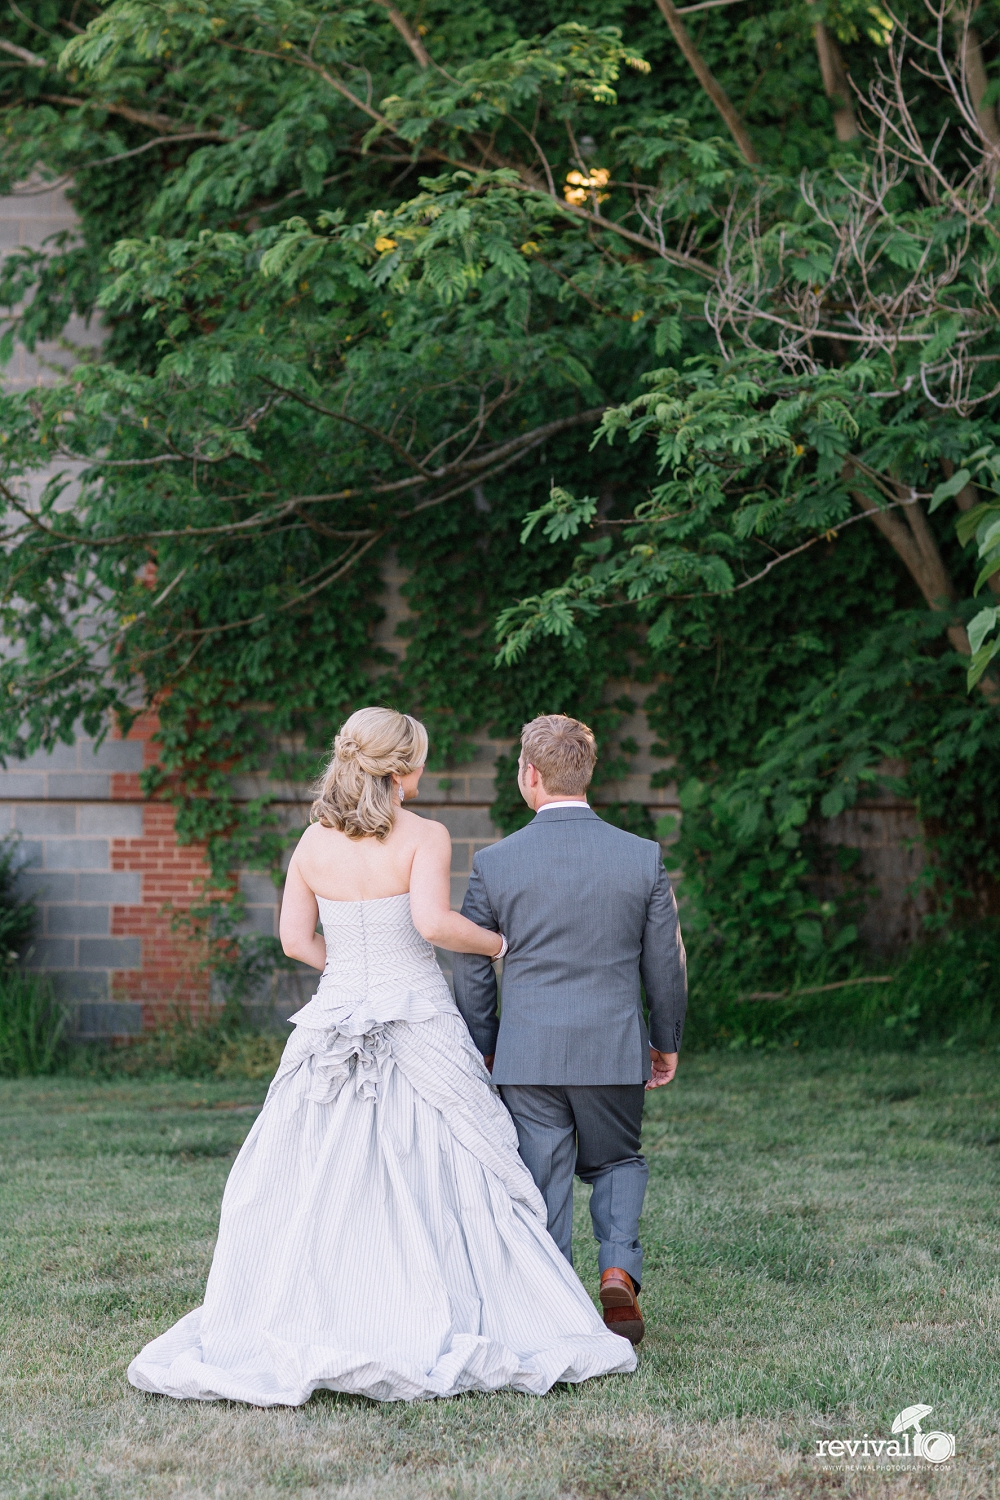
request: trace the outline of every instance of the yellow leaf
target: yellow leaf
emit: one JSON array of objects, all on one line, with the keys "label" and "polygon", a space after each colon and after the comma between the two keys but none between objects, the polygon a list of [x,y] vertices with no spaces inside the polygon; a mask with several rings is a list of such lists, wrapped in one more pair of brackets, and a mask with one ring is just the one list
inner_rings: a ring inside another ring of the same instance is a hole
[{"label": "yellow leaf", "polygon": [[376,239],[374,249],[380,254],[390,251],[396,248],[397,242],[389,236],[380,236]]}]

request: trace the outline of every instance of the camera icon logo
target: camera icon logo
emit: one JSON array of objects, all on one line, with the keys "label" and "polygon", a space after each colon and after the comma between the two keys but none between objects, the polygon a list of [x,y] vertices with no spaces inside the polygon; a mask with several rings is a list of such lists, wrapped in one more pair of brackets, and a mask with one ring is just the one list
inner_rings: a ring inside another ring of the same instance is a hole
[{"label": "camera icon logo", "polygon": [[924,1433],[919,1425],[931,1412],[933,1407],[923,1404],[917,1404],[901,1411],[892,1423],[893,1434],[905,1433],[909,1429],[913,1430],[912,1455],[934,1464],[942,1464],[955,1455],[955,1435],[936,1431]]},{"label": "camera icon logo", "polygon": [[913,1439],[913,1452],[915,1457],[922,1457],[929,1462],[937,1464],[943,1463],[955,1455],[955,1439],[953,1435],[935,1431],[925,1434],[915,1431]]}]

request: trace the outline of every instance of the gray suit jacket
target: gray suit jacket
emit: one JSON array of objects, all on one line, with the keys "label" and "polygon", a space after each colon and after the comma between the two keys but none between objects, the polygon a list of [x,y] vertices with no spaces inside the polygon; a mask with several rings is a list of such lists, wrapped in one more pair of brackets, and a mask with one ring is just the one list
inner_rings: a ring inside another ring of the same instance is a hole
[{"label": "gray suit jacket", "polygon": [[[477,1046],[484,1055],[496,1052],[492,1081],[498,1084],[565,1085],[637,1084],[650,1078],[649,1045],[666,1052],[679,1050],[686,1007],[686,961],[674,896],[657,844],[612,827],[584,805],[539,812],[527,827],[476,854],[462,913],[478,924],[505,933],[511,945],[503,970],[502,1013],[498,1019],[498,985],[491,961],[476,955],[454,955],[455,998]],[[643,1021],[641,983],[645,986],[649,1015],[649,1034]]]}]

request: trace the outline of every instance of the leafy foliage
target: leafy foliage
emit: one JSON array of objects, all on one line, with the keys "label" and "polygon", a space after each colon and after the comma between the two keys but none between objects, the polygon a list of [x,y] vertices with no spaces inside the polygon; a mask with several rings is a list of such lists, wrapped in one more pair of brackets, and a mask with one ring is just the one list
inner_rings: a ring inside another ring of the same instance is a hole
[{"label": "leafy foliage", "polygon": [[54,997],[49,981],[42,976],[28,972],[12,963],[0,965],[0,1077],[32,1077],[53,1073],[61,1061],[63,1039],[68,1017],[66,1010]]},{"label": "leafy foliage", "polygon": [[[606,785],[630,759],[610,679],[662,674],[655,701],[676,710],[662,743],[707,788],[685,826],[715,830],[723,863],[744,847],[749,806],[759,806],[760,892],[773,892],[766,962],[798,963],[803,922],[835,946],[847,918],[815,912],[809,861],[786,835],[830,813],[828,766],[848,765],[859,788],[892,738],[877,710],[881,644],[861,649],[893,610],[948,596],[940,617],[950,643],[969,642],[974,541],[984,587],[996,548],[990,499],[956,541],[945,518],[971,485],[993,485],[997,437],[988,383],[996,333],[985,270],[995,226],[982,171],[962,178],[954,97],[915,73],[906,83],[915,140],[946,127],[935,162],[886,173],[886,146],[836,145],[816,54],[817,15],[756,0],[703,14],[701,55],[744,114],[765,169],[749,172],[655,9],[430,5],[415,19],[390,5],[119,0],[80,19],[62,0],[32,0],[0,54],[0,186],[72,175],[81,236],[5,257],[0,279],[10,330],[28,346],[60,334],[71,311],[101,317],[108,339],[61,384],[0,399],[0,627],[13,645],[0,666],[0,753],[18,755],[157,707],[162,761],[145,786],[178,803],[181,835],[207,837],[219,892],[234,862],[276,867],[286,836],[268,810],[268,779],[310,776],[340,715],[373,691],[427,718],[437,767],[461,763],[477,728],[509,736],[534,712],[564,708],[596,723]],[[948,768],[923,791],[977,777],[991,734],[962,720],[940,633],[916,640],[899,627],[931,677],[897,675],[903,754],[924,743],[923,693],[956,725]],[[878,108],[900,24],[870,5],[837,4],[822,22]],[[375,644],[381,562],[390,547],[410,573],[406,658],[398,664]],[[760,684],[753,631],[735,641],[730,622],[756,597],[781,684],[751,706],[740,672]],[[848,643],[826,648],[845,611],[822,556],[863,553]],[[815,706],[849,657],[856,662],[856,718]],[[989,691],[996,614],[979,608],[971,673]],[[793,720],[733,787],[711,784],[788,716]],[[523,815],[502,777],[496,819],[509,828]],[[261,796],[237,807],[232,777],[260,776]],[[901,528],[932,567],[914,570],[899,542]],[[499,616],[504,671],[493,670],[492,626]],[[991,871],[991,831],[972,861]],[[914,45],[932,45],[934,18],[924,19]],[[875,337],[893,307],[893,347]],[[750,739],[726,715],[735,696]],[[647,829],[637,808],[608,814]],[[670,683],[685,678],[696,713]]]},{"label": "leafy foliage", "polygon": [[17,838],[8,837],[0,841],[0,969],[5,964],[12,963],[23,957],[25,948],[34,930],[37,915],[35,905],[18,886],[19,863]]},{"label": "leafy foliage", "polygon": [[738,1050],[751,1048],[847,1046],[871,1052],[913,1050],[921,1047],[995,1050],[1000,1040],[1000,995],[997,984],[999,931],[995,919],[946,930],[916,944],[894,960],[875,963],[877,983],[864,983],[872,974],[855,975],[859,983],[832,980],[826,988],[817,972],[797,991],[793,986],[766,999],[747,999],[748,986],[720,985],[717,968],[696,969],[686,1044],[698,1050],[711,1047]]}]

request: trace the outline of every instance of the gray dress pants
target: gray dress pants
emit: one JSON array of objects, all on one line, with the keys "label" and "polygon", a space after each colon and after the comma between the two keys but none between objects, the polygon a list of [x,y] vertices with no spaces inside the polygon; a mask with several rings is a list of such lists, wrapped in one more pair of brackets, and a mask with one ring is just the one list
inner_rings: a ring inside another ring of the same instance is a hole
[{"label": "gray dress pants", "polygon": [[499,1090],[516,1126],[520,1153],[546,1203],[549,1232],[572,1265],[573,1173],[593,1187],[590,1207],[594,1235],[599,1245],[599,1271],[615,1266],[624,1270],[639,1284],[642,1276],[642,1251],[637,1235],[649,1170],[639,1148],[645,1085],[547,1086],[503,1084]]}]

